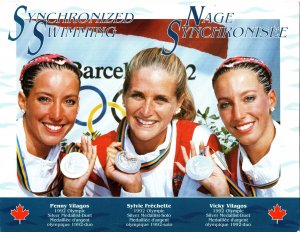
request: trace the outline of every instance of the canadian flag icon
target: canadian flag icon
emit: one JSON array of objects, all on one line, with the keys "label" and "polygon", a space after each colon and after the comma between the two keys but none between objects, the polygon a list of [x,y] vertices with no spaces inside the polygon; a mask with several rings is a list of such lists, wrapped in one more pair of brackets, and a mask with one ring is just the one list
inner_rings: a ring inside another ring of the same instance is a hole
[{"label": "canadian flag icon", "polygon": [[20,225],[22,220],[27,220],[25,219],[29,214],[29,210],[23,208],[25,207],[20,204],[14,209],[10,211],[12,212],[10,213],[14,218],[14,220],[19,220],[19,223]]},{"label": "canadian flag icon", "polygon": [[277,204],[275,205],[277,206],[273,206],[273,209],[269,210],[268,211],[269,216],[272,217],[272,220],[276,220],[277,222],[278,225],[278,220],[283,220],[283,217],[287,214],[286,210],[282,209],[281,210],[281,206]]}]

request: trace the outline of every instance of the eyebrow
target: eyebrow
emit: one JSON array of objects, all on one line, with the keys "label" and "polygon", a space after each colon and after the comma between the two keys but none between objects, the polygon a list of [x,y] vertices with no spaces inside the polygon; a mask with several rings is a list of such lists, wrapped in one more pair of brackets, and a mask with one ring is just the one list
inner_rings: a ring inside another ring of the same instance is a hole
[{"label": "eyebrow", "polygon": [[[36,95],[46,95],[52,97],[50,96],[54,96],[53,95],[47,92],[46,92],[40,91],[42,92],[36,92]],[[71,97],[75,97],[79,98],[80,97],[76,94],[70,94],[63,97],[66,98]]]},{"label": "eyebrow", "polygon": [[[238,95],[245,95],[251,93],[257,93],[257,91],[255,90],[247,90],[243,92]],[[221,97],[216,99],[219,101],[222,100],[230,100],[230,98],[226,97]]]},{"label": "eyebrow", "polygon": [[141,91],[135,90],[131,90],[131,92],[139,93],[143,93]]},{"label": "eyebrow", "polygon": [[75,94],[71,94],[66,96],[65,97],[65,98],[74,97],[79,98],[79,96]]},{"label": "eyebrow", "polygon": [[225,100],[229,100],[229,98],[225,97],[221,97],[216,100],[218,101]]},{"label": "eyebrow", "polygon": [[39,94],[43,95],[47,95],[51,96],[51,94],[47,92],[41,91],[35,93],[36,95]]},{"label": "eyebrow", "polygon": [[[166,95],[161,94],[157,94],[156,96],[155,94],[155,97],[160,96],[158,97],[163,97],[168,99],[169,97]],[[141,91],[136,90],[132,90],[132,93],[136,93],[143,94],[143,95],[145,94]]]}]

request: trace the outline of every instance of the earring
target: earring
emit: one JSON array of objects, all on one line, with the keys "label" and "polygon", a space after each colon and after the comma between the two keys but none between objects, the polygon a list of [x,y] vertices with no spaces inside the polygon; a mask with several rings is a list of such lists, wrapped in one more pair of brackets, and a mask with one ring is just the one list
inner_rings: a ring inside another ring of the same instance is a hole
[{"label": "earring", "polygon": [[23,108],[22,109],[21,107],[21,111],[24,115],[25,111]]},{"label": "earring", "polygon": [[178,114],[180,113],[181,109],[182,108],[178,108],[175,113]]},{"label": "earring", "polygon": [[274,107],[271,107],[270,111],[271,110],[272,113],[275,109]]}]

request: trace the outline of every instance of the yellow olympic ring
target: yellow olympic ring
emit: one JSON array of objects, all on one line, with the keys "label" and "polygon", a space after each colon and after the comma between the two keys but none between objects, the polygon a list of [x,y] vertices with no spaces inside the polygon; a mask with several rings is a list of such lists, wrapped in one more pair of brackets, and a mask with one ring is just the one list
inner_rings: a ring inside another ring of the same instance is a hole
[{"label": "yellow olympic ring", "polygon": [[[99,104],[97,105],[92,109],[87,121],[87,125],[88,129],[90,132],[91,133],[95,132],[94,131],[92,123],[93,117],[97,110],[101,109],[102,108],[102,104]],[[126,112],[124,108],[123,108],[118,104],[114,102],[108,102],[108,106],[109,106],[113,108],[115,108],[120,111],[123,117],[126,115]]]}]

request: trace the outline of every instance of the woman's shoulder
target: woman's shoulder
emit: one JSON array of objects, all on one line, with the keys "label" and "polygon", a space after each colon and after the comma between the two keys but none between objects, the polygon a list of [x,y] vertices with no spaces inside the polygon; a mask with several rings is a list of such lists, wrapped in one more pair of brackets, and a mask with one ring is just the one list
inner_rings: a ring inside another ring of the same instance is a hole
[{"label": "woman's shoulder", "polygon": [[178,126],[182,127],[186,127],[184,126],[191,127],[195,127],[201,125],[198,123],[183,119],[177,119],[179,120],[174,120],[172,121],[176,122],[177,128]]},{"label": "woman's shoulder", "polygon": [[237,158],[238,156],[239,148],[239,144],[236,145],[229,150],[225,155],[224,153],[224,157],[232,159],[233,158]]},{"label": "woman's shoulder", "polygon": [[94,139],[93,144],[96,145],[108,143],[110,144],[112,142],[117,140],[117,132],[115,131],[111,131],[105,134],[101,135]]},{"label": "woman's shoulder", "polygon": [[196,122],[191,121],[183,119],[178,119],[180,120],[176,120],[176,126],[179,127],[187,129],[185,128],[191,128],[195,129],[195,128],[206,131],[211,133],[212,131],[207,125],[198,123]]}]

